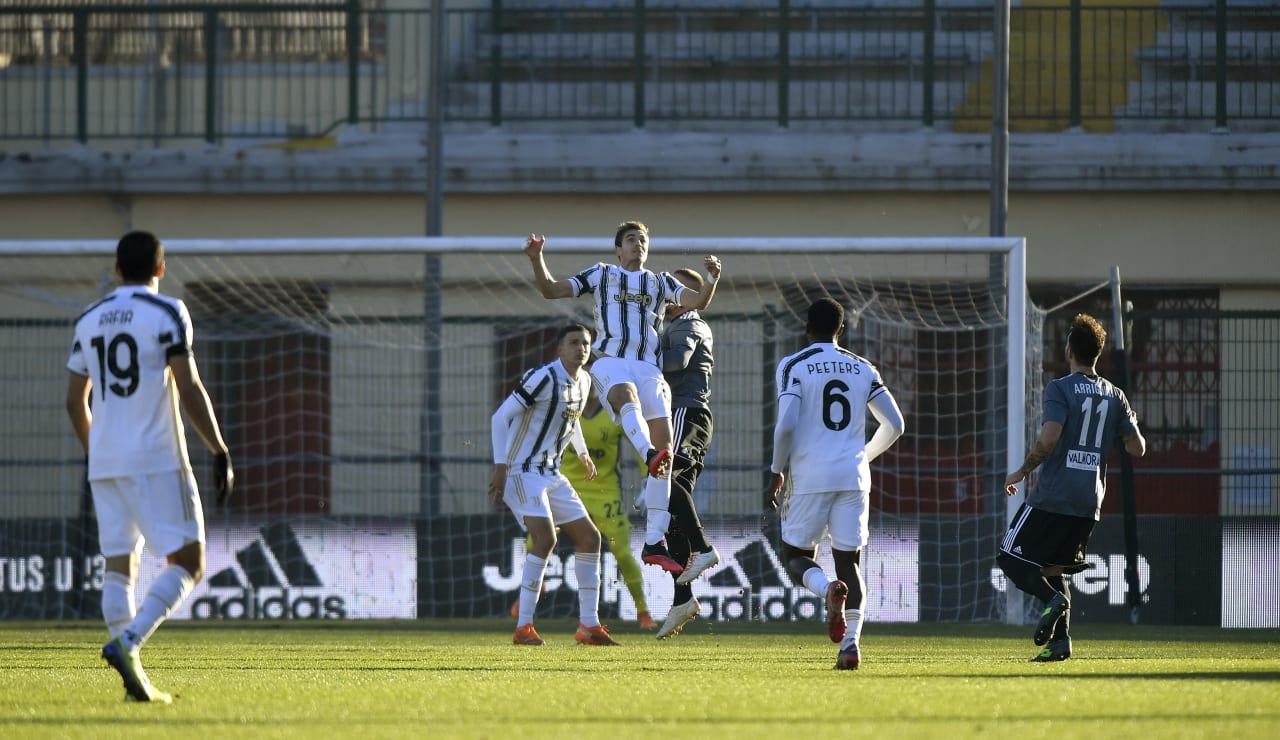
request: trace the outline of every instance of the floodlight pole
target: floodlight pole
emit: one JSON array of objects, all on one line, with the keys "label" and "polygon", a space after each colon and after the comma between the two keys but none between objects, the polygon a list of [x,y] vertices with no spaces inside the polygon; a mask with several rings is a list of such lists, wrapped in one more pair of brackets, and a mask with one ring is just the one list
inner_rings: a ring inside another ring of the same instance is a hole
[{"label": "floodlight pole", "polygon": [[[1008,204],[1008,129],[1010,0],[996,0],[994,4],[992,79],[992,115],[989,232],[990,237],[1004,237],[1006,233]],[[1007,583],[1005,595],[1005,622],[1019,625],[1024,619],[1025,597],[1012,583]],[[1009,466],[1020,465],[1023,452],[1022,437],[1025,432],[1025,426],[1017,428],[1010,426],[1006,432],[1009,443]],[[1015,380],[1011,375],[1007,381],[1010,386],[1006,390],[1012,404],[1014,396],[1022,398],[1026,378],[1020,374],[1017,388],[1012,387]],[[1021,491],[1006,502],[1007,516],[1010,521],[1014,512],[1024,499],[1025,494]],[[1016,290],[1025,291],[1025,262],[1017,266],[1022,273],[1023,282],[1009,284],[1009,296]],[[1010,301],[1009,322],[1025,322],[1025,315],[1014,315],[1014,302]],[[1008,348],[993,347],[992,360],[1008,353]],[[992,259],[991,273],[993,278],[1004,273]],[[997,489],[1003,488],[1003,477],[997,469],[992,481],[998,481]],[[1026,334],[1010,333],[1013,341]]]},{"label": "floodlight pole", "polygon": [[992,159],[989,226],[991,237],[1005,237],[1008,206],[1008,155],[1009,133],[1008,129],[1010,0],[995,0],[994,45],[992,67]]},{"label": "floodlight pole", "polygon": [[[443,472],[442,468],[443,442],[441,369],[442,365],[443,315],[440,280],[442,267],[439,255],[433,252],[424,257],[423,335],[424,345],[424,382],[420,429],[420,516],[432,516],[438,513],[441,501]],[[426,112],[426,215],[425,232],[428,237],[442,236],[443,146],[443,69],[446,57],[445,48],[444,0],[432,0],[430,18],[430,33],[431,43]]]},{"label": "floodlight pole", "polygon": [[[1127,586],[1127,601],[1130,608],[1130,619],[1133,624],[1138,624],[1141,601],[1141,590],[1138,567],[1138,528],[1133,463],[1131,456],[1121,446],[1120,455],[1120,492],[1124,527],[1125,575]],[[1114,368],[1114,382],[1121,390],[1128,391],[1129,381],[1125,317],[1125,307],[1122,300],[1120,272],[1118,266],[1113,266],[1111,272],[1111,287],[1113,310]]]}]

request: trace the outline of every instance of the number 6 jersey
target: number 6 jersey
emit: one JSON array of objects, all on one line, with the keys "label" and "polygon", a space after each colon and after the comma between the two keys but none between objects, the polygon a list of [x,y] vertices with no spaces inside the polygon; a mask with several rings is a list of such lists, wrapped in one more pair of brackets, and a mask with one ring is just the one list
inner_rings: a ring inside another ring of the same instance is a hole
[{"label": "number 6 jersey", "polygon": [[178,408],[178,393],[167,364],[170,357],[190,354],[193,334],[189,312],[181,300],[157,293],[142,285],[124,285],[88,307],[76,322],[74,339],[67,367],[70,372],[91,378],[92,422],[90,426],[88,479],[92,480],[157,473],[189,467],[184,431]]},{"label": "number 6 jersey", "polygon": [[870,490],[870,471],[865,452],[867,403],[887,391],[877,369],[865,359],[831,342],[814,342],[802,350],[783,359],[778,366],[776,380],[779,399],[788,395],[795,396],[801,401],[790,456],[792,494]]}]

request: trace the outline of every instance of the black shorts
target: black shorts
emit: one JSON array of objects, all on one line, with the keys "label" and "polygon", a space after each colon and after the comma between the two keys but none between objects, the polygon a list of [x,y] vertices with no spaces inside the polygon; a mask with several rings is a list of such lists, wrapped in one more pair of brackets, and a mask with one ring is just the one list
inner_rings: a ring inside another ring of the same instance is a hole
[{"label": "black shorts", "polygon": [[1093,518],[1079,517],[1045,511],[1023,504],[1016,513],[1000,546],[1000,552],[1040,566],[1062,566],[1064,573],[1077,573],[1088,569],[1085,557],[1088,542],[1096,522]]}]

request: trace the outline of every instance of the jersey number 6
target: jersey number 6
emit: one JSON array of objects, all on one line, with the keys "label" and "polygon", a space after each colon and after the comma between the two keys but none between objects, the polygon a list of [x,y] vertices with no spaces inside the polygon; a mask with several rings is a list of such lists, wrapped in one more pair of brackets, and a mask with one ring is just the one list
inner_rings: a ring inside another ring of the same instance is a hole
[{"label": "jersey number 6", "polygon": [[844,393],[850,389],[845,383],[839,380],[832,380],[825,385],[823,391],[823,421],[826,427],[834,431],[841,431],[849,425],[851,418],[851,406]]}]

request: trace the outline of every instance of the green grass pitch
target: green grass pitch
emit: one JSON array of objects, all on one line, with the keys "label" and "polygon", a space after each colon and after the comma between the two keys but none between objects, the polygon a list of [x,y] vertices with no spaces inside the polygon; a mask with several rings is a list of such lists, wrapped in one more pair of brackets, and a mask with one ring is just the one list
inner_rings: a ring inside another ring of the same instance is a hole
[{"label": "green grass pitch", "polygon": [[678,637],[662,642],[628,624],[614,626],[618,649],[574,646],[573,623],[540,619],[538,629],[549,644],[540,648],[511,646],[509,619],[405,622],[165,625],[142,653],[154,685],[177,695],[172,706],[125,703],[119,678],[97,655],[106,631],[99,623],[0,623],[0,738],[299,737],[653,738],[746,737],[790,738],[975,737],[998,738],[1280,738],[1280,631],[1150,626],[1076,626],[1075,657],[1064,663],[1032,664],[1031,628],[996,625],[867,625],[863,639],[864,668],[856,672],[833,671],[835,650],[821,625],[693,623]]}]

